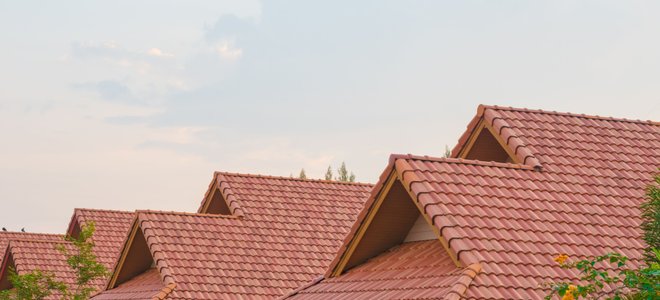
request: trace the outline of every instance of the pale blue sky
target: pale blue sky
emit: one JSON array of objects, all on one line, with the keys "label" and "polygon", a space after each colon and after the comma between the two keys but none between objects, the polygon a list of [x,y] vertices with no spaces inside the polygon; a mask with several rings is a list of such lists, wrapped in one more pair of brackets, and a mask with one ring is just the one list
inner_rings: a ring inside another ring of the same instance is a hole
[{"label": "pale blue sky", "polygon": [[361,181],[374,182],[384,167],[390,152],[440,156],[446,145],[453,146],[481,103],[643,119],[660,120],[660,1],[265,1],[0,1],[0,226],[34,231],[63,232],[74,207],[195,211],[215,170],[289,176],[304,167],[310,177],[321,177],[326,167],[345,161]]}]

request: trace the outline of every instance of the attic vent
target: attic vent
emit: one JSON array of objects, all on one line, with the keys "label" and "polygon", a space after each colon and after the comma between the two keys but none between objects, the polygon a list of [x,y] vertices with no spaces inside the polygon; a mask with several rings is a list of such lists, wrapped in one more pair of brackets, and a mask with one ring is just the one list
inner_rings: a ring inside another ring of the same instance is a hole
[{"label": "attic vent", "polygon": [[211,196],[211,200],[205,212],[206,213],[210,214],[231,215],[231,212],[227,203],[219,189],[216,188]]},{"label": "attic vent", "polygon": [[485,161],[491,161],[505,163],[513,163],[514,159],[510,156],[502,145],[486,127],[482,127],[478,134],[474,139],[471,145],[468,145],[468,149],[463,154],[461,158]]}]

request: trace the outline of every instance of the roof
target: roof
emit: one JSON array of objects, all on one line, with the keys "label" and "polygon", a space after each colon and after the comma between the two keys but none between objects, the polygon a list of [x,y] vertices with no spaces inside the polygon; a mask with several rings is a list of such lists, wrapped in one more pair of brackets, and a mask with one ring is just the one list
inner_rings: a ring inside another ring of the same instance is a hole
[{"label": "roof", "polygon": [[135,212],[97,209],[76,208],[70,222],[67,233],[71,235],[75,229],[77,224],[81,225],[94,220],[96,231],[92,237],[92,241],[95,245],[94,251],[98,258],[98,261],[104,265],[108,270],[112,269],[134,218]]},{"label": "roof", "polygon": [[[210,187],[217,186],[222,191],[223,201],[231,202],[232,215],[147,211],[138,211],[134,228],[143,234],[156,268],[159,272],[163,287],[175,285],[163,298],[170,299],[273,298],[284,294],[324,272],[333,257],[371,190],[373,185],[315,180],[303,180],[291,178],[217,172]],[[134,278],[98,295],[93,299],[143,299],[142,288],[132,283],[138,277]],[[121,260],[128,260],[132,245],[126,243]],[[119,276],[124,267],[121,262],[114,269],[114,276]],[[135,286],[135,293],[130,293],[131,286]]]},{"label": "roof", "polygon": [[308,288],[291,293],[292,299],[296,296],[314,297],[321,299],[404,299],[413,297],[419,299],[436,299],[447,296],[462,294],[464,287],[468,286],[480,269],[477,263],[464,271],[457,268],[437,240],[427,240],[429,241],[408,242],[395,247],[361,265],[349,270],[342,276],[322,280]]},{"label": "roof", "polygon": [[2,266],[3,256],[4,258],[4,252],[6,249],[10,240],[23,239],[48,240],[61,240],[64,236],[57,234],[34,233],[26,232],[18,232],[4,231],[0,231],[0,251],[4,251],[0,255],[0,266]]},{"label": "roof", "polygon": [[[65,256],[57,249],[58,245],[62,245],[69,251],[75,251],[73,245],[63,240],[53,240],[49,241],[43,240],[23,240],[19,239],[10,241],[6,253],[13,263],[18,274],[24,274],[35,270],[39,270],[53,274],[57,280],[61,281],[67,284],[75,284],[76,272],[68,267]],[[47,297],[47,299],[58,299],[61,297],[56,294]],[[93,283],[98,286],[103,283],[104,279],[99,279]],[[1,271],[5,277],[6,269]]]},{"label": "roof", "polygon": [[[155,295],[157,295],[162,292],[166,295],[170,291],[162,291],[165,289],[160,277],[158,270],[153,267],[145,272],[120,285],[116,288],[106,292],[105,293],[104,297],[108,297],[108,299],[153,299]],[[163,299],[161,297],[157,299]]]},{"label": "roof", "polygon": [[[557,267],[552,258],[561,252],[574,256],[597,255],[616,250],[638,262],[643,250],[638,206],[644,200],[644,189],[660,165],[660,127],[658,122],[619,119],[482,105],[452,154],[460,153],[479,122],[486,122],[517,158],[516,164],[408,155],[393,155],[375,190],[382,190],[387,179],[394,175],[402,183],[411,198],[441,235],[438,239],[447,246],[445,252],[456,259],[457,266],[452,272],[479,264],[482,269],[464,291],[463,297],[474,299],[537,299],[546,295],[540,283],[572,277],[572,273]],[[353,273],[351,269],[338,276],[332,274],[349,253],[347,249],[359,240],[357,233],[364,224],[368,213],[373,207],[378,193],[374,193],[366,204],[322,281],[298,292],[293,298],[319,299],[329,296],[340,298],[357,290],[368,291],[374,287],[368,283],[356,284],[347,290],[328,283],[339,282]],[[405,298],[424,298],[424,293],[411,288]],[[407,279],[397,284],[405,288],[413,279]]]},{"label": "roof", "polygon": [[[23,274],[37,269],[55,274],[58,279],[69,284],[75,282],[76,274],[67,266],[65,256],[56,249],[56,245],[63,245],[73,251],[72,245],[64,240],[64,235],[36,234],[23,234],[15,234],[16,237],[9,240],[3,257],[11,257],[18,273]],[[66,234],[75,236],[82,225],[93,220],[96,224],[96,231],[91,239],[94,244],[94,253],[97,257],[99,262],[109,269],[113,266],[118,255],[134,216],[134,212],[90,209],[75,209]],[[2,264],[0,270],[0,281],[4,280],[7,275],[8,264]],[[102,278],[94,281],[93,285],[100,288],[104,286],[106,278]]]}]

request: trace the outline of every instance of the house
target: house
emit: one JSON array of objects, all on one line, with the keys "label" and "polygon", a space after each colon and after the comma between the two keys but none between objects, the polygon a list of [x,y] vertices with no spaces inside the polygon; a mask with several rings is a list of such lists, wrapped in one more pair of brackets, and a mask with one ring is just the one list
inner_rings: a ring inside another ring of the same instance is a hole
[{"label": "house", "polygon": [[[11,240],[32,240],[61,241],[64,237],[63,235],[55,234],[34,233],[26,232],[22,232],[0,231],[0,251],[4,251],[0,253],[0,270],[8,268],[15,268],[10,257],[10,251],[6,251]],[[0,290],[4,290],[10,288],[11,286],[7,276],[0,276]],[[5,257],[10,258],[6,259]]]},{"label": "house", "polygon": [[[76,250],[71,243],[64,241],[64,235],[42,234],[28,234],[24,233],[11,235],[5,233],[7,240],[4,250],[3,261],[0,265],[0,290],[10,289],[12,287],[8,279],[9,269],[15,269],[18,274],[24,274],[36,270],[54,274],[56,279],[69,284],[75,283],[76,273],[67,266],[65,256],[56,248],[61,245],[71,252]],[[75,209],[66,234],[76,238],[85,224],[94,221],[96,225],[96,231],[91,241],[95,244],[94,253],[97,257],[97,261],[109,269],[113,266],[132,221],[134,212],[88,209]],[[93,284],[99,289],[103,287],[106,279],[98,279]],[[53,299],[58,299],[54,294]]]},{"label": "house", "polygon": [[150,211],[137,211],[129,234],[105,291],[97,295],[92,299],[272,299],[283,295],[323,273],[327,268],[370,194],[373,186],[369,184],[339,182],[216,172],[197,213]]},{"label": "house", "polygon": [[452,153],[452,159],[410,155],[393,155],[356,221],[324,275],[288,294],[288,299],[510,299],[541,299],[548,293],[543,283],[574,278],[575,273],[558,267],[553,258],[559,254],[579,257],[616,251],[631,258],[631,264],[639,264],[644,245],[641,239],[639,205],[644,199],[645,186],[650,183],[660,164],[660,123],[494,106],[481,106]]}]

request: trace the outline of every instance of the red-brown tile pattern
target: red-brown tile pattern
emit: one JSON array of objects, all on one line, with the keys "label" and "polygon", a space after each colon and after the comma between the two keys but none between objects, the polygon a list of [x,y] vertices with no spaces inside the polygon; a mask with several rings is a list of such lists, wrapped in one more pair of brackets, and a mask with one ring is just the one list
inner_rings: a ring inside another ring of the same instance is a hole
[{"label": "red-brown tile pattern", "polygon": [[103,294],[96,297],[93,299],[128,299],[126,300],[152,299],[166,287],[162,282],[159,272],[154,267],[111,290],[104,292]]},{"label": "red-brown tile pattern", "polygon": [[[541,299],[545,293],[539,285],[545,282],[573,277],[570,272],[557,267],[551,258],[563,252],[571,256],[597,255],[612,251],[620,252],[638,262],[643,246],[640,237],[638,205],[644,200],[644,189],[660,165],[660,127],[658,123],[509,108],[483,107],[470,126],[475,127],[482,117],[498,131],[526,165],[521,165],[394,154],[376,189],[380,188],[389,174],[395,172],[443,235],[450,249],[463,265],[480,264],[482,270],[466,290],[464,297],[472,299]],[[344,251],[359,226],[359,222],[353,226],[340,251]],[[371,197],[357,219],[364,219],[367,209],[375,200]],[[338,263],[339,254],[332,263],[331,268]],[[317,288],[313,285],[305,290]],[[460,140],[465,143],[465,135]]]},{"label": "red-brown tile pattern", "polygon": [[[70,243],[66,242],[62,239],[49,241],[43,240],[11,240],[8,245],[7,251],[11,256],[15,265],[17,274],[24,274],[36,270],[40,270],[46,273],[50,273],[54,275],[56,279],[70,285],[74,285],[76,276],[75,272],[67,265],[65,256],[57,249],[58,245],[62,245],[69,251],[74,251],[74,247]],[[46,298],[49,299],[59,299],[60,295],[54,294]],[[94,284],[101,287],[103,280],[97,280]]]},{"label": "red-brown tile pattern", "polygon": [[[232,216],[168,212],[138,211],[137,223],[144,234],[164,284],[177,284],[164,299],[272,299],[283,295],[323,273],[334,256],[344,237],[354,222],[357,214],[370,194],[373,185],[315,180],[303,180],[281,177],[224,173],[216,173],[216,178],[226,200],[242,211]],[[109,290],[94,299],[125,299],[116,294],[109,296]]]},{"label": "red-brown tile pattern", "polygon": [[[64,240],[64,235],[1,232],[0,237],[8,239],[7,251],[14,259],[17,272],[21,274],[38,269],[42,271],[55,274],[57,278],[69,284],[75,281],[75,275],[66,264],[65,257],[56,249],[56,245],[66,245],[70,250],[70,244]],[[94,221],[96,225],[96,231],[92,239],[95,245],[94,252],[100,263],[110,270],[114,264],[135,214],[131,212],[89,209],[76,209],[69,225],[68,234],[72,233],[75,226],[81,226],[87,222]],[[93,281],[93,285],[101,289],[105,284],[106,278]],[[0,269],[0,275],[5,276],[6,268]]]},{"label": "red-brown tile pattern", "polygon": [[[93,209],[76,209],[70,223],[72,224],[76,223],[82,225],[88,222],[94,221],[96,230],[92,238],[95,245],[94,251],[98,258],[99,262],[103,263],[108,270],[111,270],[120,251],[135,216],[135,212]],[[70,224],[69,233],[73,227]]]},{"label": "red-brown tile pattern", "polygon": [[33,233],[23,232],[0,231],[0,267],[2,266],[2,262],[5,255],[4,254],[10,240],[23,239],[37,240],[58,241],[63,239],[63,235],[55,234]]},{"label": "red-brown tile pattern", "polygon": [[395,247],[363,264],[348,271],[342,276],[323,280],[310,287],[291,295],[292,299],[313,297],[315,299],[345,299],[349,300],[372,299],[409,299],[413,297],[417,299],[436,299],[448,296],[456,293],[455,288],[462,294],[461,287],[468,287],[473,277],[467,276],[464,281],[462,275],[464,271],[456,267],[438,240],[434,240],[429,241],[411,242]]}]

